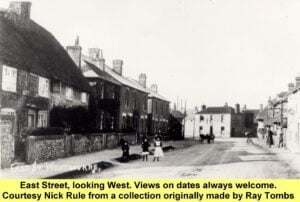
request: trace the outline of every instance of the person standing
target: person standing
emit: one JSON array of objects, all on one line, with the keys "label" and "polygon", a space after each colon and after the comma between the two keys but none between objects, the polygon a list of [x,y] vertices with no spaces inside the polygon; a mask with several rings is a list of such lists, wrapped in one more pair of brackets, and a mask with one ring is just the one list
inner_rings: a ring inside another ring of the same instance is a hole
[{"label": "person standing", "polygon": [[280,128],[278,134],[279,132],[279,138],[278,147],[280,148],[284,146],[283,141],[283,132],[282,128]]},{"label": "person standing", "polygon": [[123,146],[122,144],[122,149],[123,153],[122,157],[124,160],[128,160],[129,158],[129,146],[127,141],[124,141]]},{"label": "person standing", "polygon": [[245,135],[247,139],[246,141],[248,145],[251,141],[250,137],[250,133],[251,132],[247,131],[246,130]]},{"label": "person standing", "polygon": [[149,150],[150,144],[151,143],[149,143],[147,138],[146,137],[143,141],[142,146],[141,144],[142,150],[142,155],[143,161],[148,161]]},{"label": "person standing", "polygon": [[164,156],[162,148],[162,145],[161,138],[157,137],[154,142],[155,151],[154,152],[154,157],[153,161],[157,160],[158,162],[159,160],[159,158]]},{"label": "person standing", "polygon": [[270,130],[270,126],[268,127],[267,136],[267,146],[268,144],[270,149],[271,147],[274,143],[273,138],[273,133],[271,129]]}]

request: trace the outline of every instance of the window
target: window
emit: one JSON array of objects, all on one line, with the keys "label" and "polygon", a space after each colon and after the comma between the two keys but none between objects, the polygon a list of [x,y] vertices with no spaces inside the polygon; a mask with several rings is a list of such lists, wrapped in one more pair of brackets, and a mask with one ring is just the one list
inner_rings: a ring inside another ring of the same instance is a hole
[{"label": "window", "polygon": [[87,93],[83,92],[81,94],[81,101],[86,104],[87,102]]},{"label": "window", "polygon": [[48,112],[46,111],[39,111],[38,114],[38,123],[37,127],[47,127],[48,125]]},{"label": "window", "polygon": [[100,93],[101,99],[104,99],[104,95],[105,91],[104,83],[102,83],[101,88],[101,92]]},{"label": "window", "polygon": [[213,119],[213,115],[210,115],[210,121],[214,120]]},{"label": "window", "polygon": [[104,124],[104,112],[101,112],[100,117],[100,130],[103,130]]},{"label": "window", "polygon": [[15,110],[10,108],[3,108],[0,110],[0,114],[3,115],[15,116],[16,114]]},{"label": "window", "polygon": [[39,77],[39,80],[38,93],[41,97],[45,97],[48,98],[49,96],[49,80],[45,78],[41,77]]},{"label": "window", "polygon": [[199,120],[200,122],[204,120],[204,117],[200,115]]},{"label": "window", "polygon": [[146,111],[147,109],[147,96],[144,96],[143,103],[143,110]]},{"label": "window", "polygon": [[27,118],[27,124],[28,122],[27,126],[30,128],[35,128],[36,126],[36,112],[34,110],[30,110],[29,108]]},{"label": "window", "polygon": [[125,106],[128,107],[129,107],[129,92],[130,91],[126,90],[125,95]]},{"label": "window", "polygon": [[136,92],[134,92],[133,95],[133,109],[136,109]]},{"label": "window", "polygon": [[17,80],[17,69],[10,67],[4,65],[2,69],[3,69],[2,76],[2,90],[12,92],[16,92]]},{"label": "window", "polygon": [[113,87],[112,90],[112,99],[115,99],[115,87]]},{"label": "window", "polygon": [[71,100],[73,99],[73,89],[70,87],[66,87],[66,99]]},{"label": "window", "polygon": [[221,122],[225,121],[224,120],[224,115],[221,115]]},{"label": "window", "polygon": [[111,128],[113,131],[114,127],[114,117],[111,117]]}]

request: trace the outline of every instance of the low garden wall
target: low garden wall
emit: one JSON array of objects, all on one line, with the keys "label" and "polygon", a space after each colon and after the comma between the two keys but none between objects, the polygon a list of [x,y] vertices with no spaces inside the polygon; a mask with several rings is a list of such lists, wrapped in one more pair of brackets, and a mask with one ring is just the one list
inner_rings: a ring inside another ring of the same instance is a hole
[{"label": "low garden wall", "polygon": [[64,135],[30,136],[26,138],[26,163],[42,162],[70,156],[75,155],[83,154],[91,152],[100,151],[104,149],[110,149],[118,147],[121,138],[125,139],[131,144],[136,144],[136,134],[134,133],[127,134],[119,133],[96,133],[92,134],[88,134],[82,135],[83,134]]}]

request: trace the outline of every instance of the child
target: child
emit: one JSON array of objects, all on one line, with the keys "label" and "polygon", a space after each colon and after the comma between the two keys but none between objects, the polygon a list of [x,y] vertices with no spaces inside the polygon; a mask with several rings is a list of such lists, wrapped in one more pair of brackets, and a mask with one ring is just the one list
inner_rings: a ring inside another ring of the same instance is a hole
[{"label": "child", "polygon": [[124,141],[124,143],[122,147],[123,155],[122,157],[124,160],[128,160],[129,158],[129,146],[127,141]]},{"label": "child", "polygon": [[147,139],[148,138],[145,138],[141,146],[142,148],[142,153],[143,161],[148,160],[149,150],[150,145]]},{"label": "child", "polygon": [[158,136],[155,140],[154,145],[155,149],[153,162],[154,161],[156,160],[159,161],[159,157],[163,157],[164,156],[162,148],[162,143],[160,138]]}]

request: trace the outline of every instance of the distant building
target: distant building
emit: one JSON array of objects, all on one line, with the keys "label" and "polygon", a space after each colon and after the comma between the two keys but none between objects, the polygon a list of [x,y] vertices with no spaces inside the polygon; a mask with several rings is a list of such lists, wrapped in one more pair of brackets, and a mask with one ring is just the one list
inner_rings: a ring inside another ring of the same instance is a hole
[{"label": "distant building", "polygon": [[255,118],[259,110],[250,110],[246,109],[246,105],[241,111],[239,104],[236,104],[235,109],[231,107],[226,104],[225,106],[221,107],[207,107],[203,104],[202,110],[195,115],[195,133],[199,137],[200,134],[213,134],[217,137],[244,137],[245,130],[251,132],[253,136],[256,136],[256,130],[257,124]]},{"label": "distant building", "polygon": [[184,128],[185,130],[184,135],[185,133],[185,138],[198,138],[199,136],[199,135],[195,133],[195,115],[198,111],[195,109],[188,109],[187,111],[186,109],[186,114]]},{"label": "distant building", "polygon": [[186,116],[180,111],[176,110],[172,110],[170,113],[169,118],[169,128],[168,132],[169,138],[173,139],[174,140],[181,140],[185,138],[184,129],[184,120]]}]

